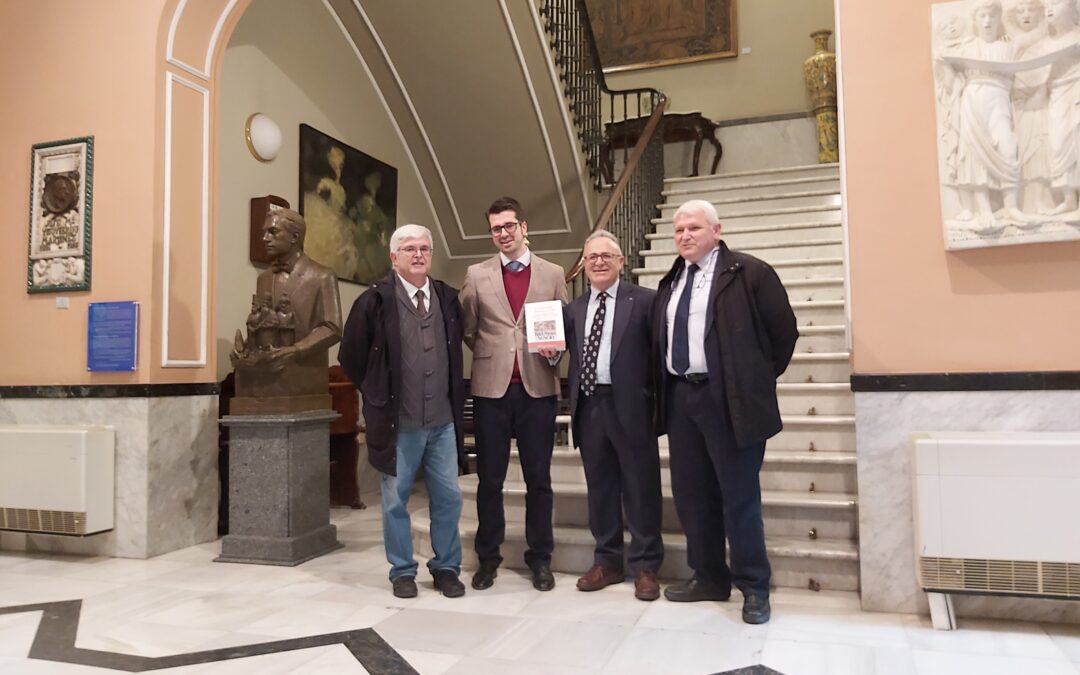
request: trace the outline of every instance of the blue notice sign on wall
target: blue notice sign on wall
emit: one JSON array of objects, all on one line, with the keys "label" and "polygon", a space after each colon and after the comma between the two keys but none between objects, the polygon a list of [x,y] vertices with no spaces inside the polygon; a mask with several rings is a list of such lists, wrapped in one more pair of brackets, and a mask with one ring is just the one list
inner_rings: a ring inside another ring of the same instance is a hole
[{"label": "blue notice sign on wall", "polygon": [[139,304],[133,301],[89,303],[87,370],[108,372],[125,371],[135,371],[137,363],[138,327]]}]

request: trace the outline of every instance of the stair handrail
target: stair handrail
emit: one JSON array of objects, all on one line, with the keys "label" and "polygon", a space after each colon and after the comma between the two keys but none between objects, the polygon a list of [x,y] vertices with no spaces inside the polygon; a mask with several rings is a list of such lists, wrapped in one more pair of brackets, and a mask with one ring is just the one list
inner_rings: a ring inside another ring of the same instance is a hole
[{"label": "stair handrail", "polygon": [[[585,0],[543,0],[539,7],[560,74],[594,188],[602,192],[613,171],[612,146],[607,135],[622,122],[627,132],[648,114],[648,119],[632,150],[628,150],[629,142],[622,142],[624,167],[607,201],[589,233],[606,228],[617,236],[629,259],[635,262],[646,241],[646,228],[657,212],[656,205],[660,201],[663,182],[663,156],[662,117],[668,98],[657,89],[647,87],[615,90],[608,87]],[[581,255],[566,278],[570,284],[584,269]],[[629,279],[634,264],[624,266],[623,277]]]},{"label": "stair handrail", "polygon": [[[622,98],[622,116],[618,121],[630,118],[630,99],[636,102],[636,117],[649,113],[664,96],[659,90],[647,87],[622,89],[612,89],[608,87],[585,0],[542,0],[538,10],[545,23],[545,29],[550,37],[549,45],[555,55],[555,63],[561,70],[560,76],[578,134],[591,178],[597,191],[604,188],[603,158],[601,152],[605,143],[603,94],[608,96],[607,121],[610,125],[616,122],[617,109],[616,100]],[[649,101],[645,107],[643,101]]]},{"label": "stair handrail", "polygon": [[[631,152],[623,170],[589,234],[590,236],[598,230],[610,230],[609,224],[621,203],[631,182],[637,174],[638,167],[654,138],[659,138],[662,145],[662,132],[661,127],[663,115],[667,104],[666,96],[661,94],[660,102],[654,109],[647,122],[638,141]],[[566,275],[566,282],[570,283],[583,271],[584,263],[584,245],[577,261]],[[624,267],[625,278],[633,267]],[[627,244],[639,242],[623,242]]]}]

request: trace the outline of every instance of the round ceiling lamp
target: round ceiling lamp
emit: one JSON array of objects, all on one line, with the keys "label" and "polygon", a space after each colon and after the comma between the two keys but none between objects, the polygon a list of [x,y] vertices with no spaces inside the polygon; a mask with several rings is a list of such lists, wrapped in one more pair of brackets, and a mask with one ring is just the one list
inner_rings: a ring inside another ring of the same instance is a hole
[{"label": "round ceiling lamp", "polygon": [[282,143],[282,132],[277,123],[263,113],[253,113],[247,120],[245,124],[245,139],[249,150],[256,159],[263,162],[268,162],[274,159],[280,150]]}]

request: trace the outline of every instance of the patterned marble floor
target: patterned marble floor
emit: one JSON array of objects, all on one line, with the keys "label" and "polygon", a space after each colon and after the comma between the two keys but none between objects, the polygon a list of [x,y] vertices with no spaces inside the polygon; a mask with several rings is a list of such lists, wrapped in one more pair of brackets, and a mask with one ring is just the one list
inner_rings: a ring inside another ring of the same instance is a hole
[{"label": "patterned marble floor", "polygon": [[[297,638],[343,632],[374,635],[421,674],[515,675],[528,673],[688,675],[726,672],[765,673],[771,669],[785,675],[931,675],[1076,675],[1080,674],[1080,627],[967,620],[953,633],[933,632],[927,618],[861,612],[855,594],[779,590],[773,596],[773,620],[765,626],[747,626],[739,620],[740,601],[686,605],[634,600],[630,583],[589,594],[575,591],[573,576],[559,575],[553,592],[537,593],[524,576],[502,569],[494,588],[457,599],[442,598],[422,573],[418,599],[394,599],[387,581],[378,510],[363,511],[334,510],[333,517],[346,548],[293,569],[212,563],[218,543],[197,546],[146,561],[31,555],[0,551],[0,608],[82,599],[73,654],[102,654],[107,664],[114,654],[158,657],[216,650],[214,654],[244,654],[248,645],[267,643],[287,644],[287,651],[156,670],[160,673],[366,673],[361,659],[340,643],[298,649]],[[28,658],[45,610],[0,614],[0,673],[109,673],[115,670]]]}]

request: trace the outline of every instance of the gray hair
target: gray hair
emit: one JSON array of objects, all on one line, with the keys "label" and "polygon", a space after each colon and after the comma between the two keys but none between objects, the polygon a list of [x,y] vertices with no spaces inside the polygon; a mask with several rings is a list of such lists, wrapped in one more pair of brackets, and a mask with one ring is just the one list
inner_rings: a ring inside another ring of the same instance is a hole
[{"label": "gray hair", "polygon": [[406,224],[397,228],[391,236],[389,246],[390,251],[396,253],[399,249],[402,240],[412,238],[426,238],[429,245],[433,247],[433,239],[431,231],[425,226],[414,224]]},{"label": "gray hair", "polygon": [[709,201],[698,199],[693,199],[685,202],[677,209],[673,217],[673,221],[678,219],[681,216],[697,213],[703,215],[706,219],[708,225],[713,226],[719,224],[720,220],[714,205]]},{"label": "gray hair", "polygon": [[588,236],[585,241],[583,247],[588,245],[590,241],[603,238],[612,241],[615,246],[618,253],[621,257],[623,254],[622,249],[616,236],[609,231],[605,230],[597,230]]}]

